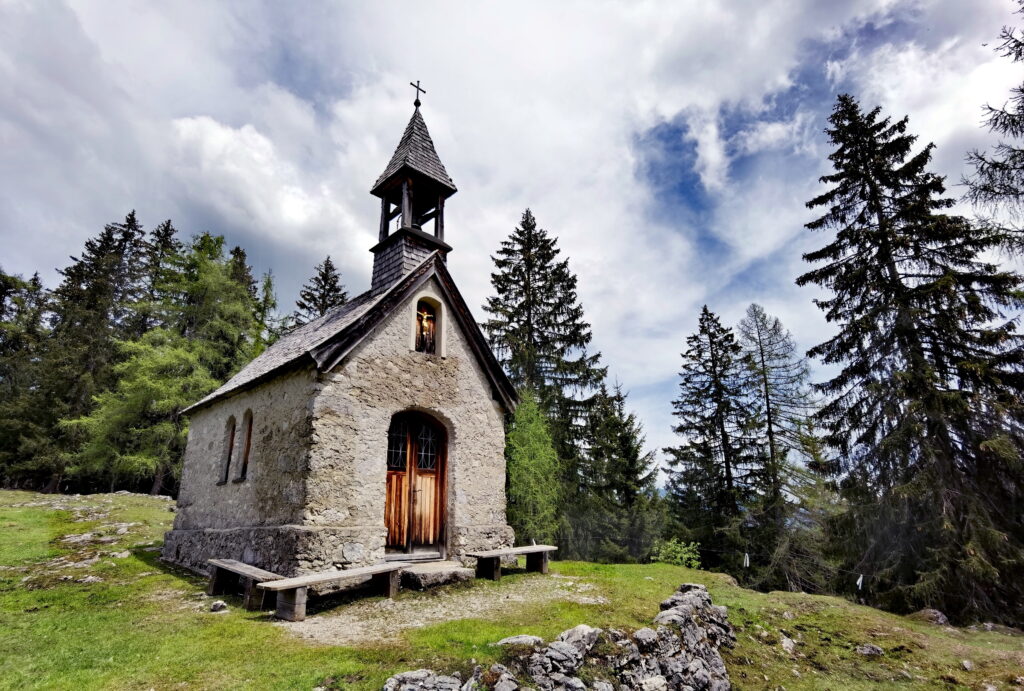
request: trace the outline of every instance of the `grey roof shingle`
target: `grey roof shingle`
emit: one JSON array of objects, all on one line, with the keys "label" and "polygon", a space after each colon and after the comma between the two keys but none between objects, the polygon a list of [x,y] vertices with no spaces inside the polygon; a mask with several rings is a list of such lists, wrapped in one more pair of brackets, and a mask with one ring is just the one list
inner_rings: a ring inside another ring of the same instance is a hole
[{"label": "grey roof shingle", "polygon": [[249,363],[219,388],[201,400],[187,408],[185,412],[207,404],[249,384],[298,359],[336,334],[357,319],[375,304],[384,294],[374,297],[367,291],[321,317],[295,329],[282,337]]},{"label": "grey roof shingle", "polygon": [[457,190],[453,182],[439,158],[420,111],[417,106],[404,132],[390,162],[373,187],[372,193],[376,193],[385,181],[405,166],[434,180],[453,193]]}]

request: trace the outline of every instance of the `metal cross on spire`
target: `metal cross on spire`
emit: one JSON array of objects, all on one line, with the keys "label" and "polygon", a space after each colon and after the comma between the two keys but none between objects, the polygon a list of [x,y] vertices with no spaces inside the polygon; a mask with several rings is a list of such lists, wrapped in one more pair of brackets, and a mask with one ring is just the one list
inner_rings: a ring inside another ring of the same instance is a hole
[{"label": "metal cross on spire", "polygon": [[416,91],[416,97],[414,102],[414,106],[418,108],[421,104],[419,97],[419,95],[422,91],[425,95],[426,91],[420,87],[420,80],[418,80],[414,83],[410,82],[410,86],[414,87]]}]

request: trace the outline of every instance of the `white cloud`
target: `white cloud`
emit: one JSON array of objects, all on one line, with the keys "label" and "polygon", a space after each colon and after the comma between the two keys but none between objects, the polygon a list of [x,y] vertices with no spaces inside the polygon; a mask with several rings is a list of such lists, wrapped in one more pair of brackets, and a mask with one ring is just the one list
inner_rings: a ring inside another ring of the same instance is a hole
[{"label": "white cloud", "polygon": [[[894,17],[943,37],[936,45],[908,42],[856,47],[851,58],[831,59],[819,69],[836,84],[850,82],[897,114],[912,112],[912,128],[939,142],[950,170],[969,142],[985,141],[976,127],[981,102],[1002,100],[1014,70],[981,45],[1010,20],[1003,2],[792,1],[591,3],[355,3],[228,6],[193,1],[148,5],[77,0],[68,4],[0,3],[0,226],[5,270],[44,269],[48,282],[88,235],[134,206],[149,225],[171,216],[183,231],[213,230],[248,248],[259,270],[273,268],[286,302],[326,252],[337,258],[352,293],[367,283],[378,207],[367,191],[387,161],[411,112],[409,80],[421,79],[427,89],[423,111],[440,154],[461,191],[447,207],[452,270],[474,310],[489,292],[489,257],[530,205],[542,225],[555,233],[580,278],[580,295],[594,327],[595,342],[643,415],[653,448],[671,443],[669,406],[683,342],[704,300],[733,319],[753,299],[780,313],[800,340],[824,329],[807,293],[792,286],[806,238],[804,202],[816,188],[804,165],[819,143],[826,102],[779,121],[761,117],[767,102],[793,85],[811,42],[839,40],[868,19],[883,27]],[[696,146],[696,169],[714,207],[699,223],[672,215],[639,174],[638,136],[664,121],[685,124]],[[738,134],[724,134],[723,112],[749,112],[756,122]],[[753,266],[767,257],[779,262],[777,276],[743,287]],[[700,249],[706,236],[724,243],[731,253],[716,265]],[[733,169],[734,156],[759,156],[765,161],[739,176]],[[24,242],[24,228],[32,228],[38,240]]]}]

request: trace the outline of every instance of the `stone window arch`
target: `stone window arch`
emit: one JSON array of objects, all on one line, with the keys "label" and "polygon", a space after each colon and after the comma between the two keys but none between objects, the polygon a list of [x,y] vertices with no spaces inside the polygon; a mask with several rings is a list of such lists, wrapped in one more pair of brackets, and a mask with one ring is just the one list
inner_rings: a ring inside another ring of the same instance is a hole
[{"label": "stone window arch", "polygon": [[225,427],[224,444],[222,454],[222,468],[221,477],[218,483],[222,485],[227,483],[229,477],[232,458],[233,454],[236,431],[236,420],[233,415],[229,417]]},{"label": "stone window arch", "polygon": [[242,457],[241,464],[238,475],[234,482],[241,482],[246,479],[248,470],[251,450],[253,423],[253,414],[251,409],[247,409],[243,417],[242,430],[243,434],[242,443]]},{"label": "stone window arch", "polygon": [[443,326],[442,322],[443,312],[441,303],[435,299],[426,296],[422,296],[417,299],[414,321],[413,348],[416,352],[443,355]]}]

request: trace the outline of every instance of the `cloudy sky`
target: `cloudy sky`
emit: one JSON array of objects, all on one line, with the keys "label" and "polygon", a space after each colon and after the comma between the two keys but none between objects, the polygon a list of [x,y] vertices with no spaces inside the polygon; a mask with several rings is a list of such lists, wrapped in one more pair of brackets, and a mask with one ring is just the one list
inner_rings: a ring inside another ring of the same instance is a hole
[{"label": "cloudy sky", "polygon": [[936,144],[935,170],[947,175],[956,197],[965,151],[992,143],[980,126],[982,103],[1000,104],[1024,71],[992,52],[1001,26],[1015,22],[1011,0],[795,0],[630,2],[235,3],[0,0],[0,267],[26,275],[38,269],[49,286],[88,236],[134,207],[148,228],[169,217],[185,235],[208,229],[246,248],[257,271],[273,270],[282,304],[288,306],[315,263],[329,253],[340,266],[351,294],[367,286],[379,204],[367,191],[386,164],[412,111],[410,80],[423,80],[425,120],[460,193],[447,204],[446,239],[455,247],[449,266],[476,314],[489,291],[490,256],[529,206],[571,259],[597,347],[645,423],[652,449],[672,442],[670,409],[684,340],[704,303],[734,324],[752,300],[780,317],[805,349],[830,332],[811,303],[815,291],[795,287],[803,252],[822,243],[801,226],[811,218],[803,203],[816,194],[829,150],[821,132],[836,95],[846,90],[896,116],[910,115],[910,129]]}]

